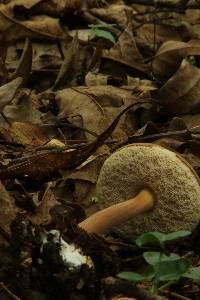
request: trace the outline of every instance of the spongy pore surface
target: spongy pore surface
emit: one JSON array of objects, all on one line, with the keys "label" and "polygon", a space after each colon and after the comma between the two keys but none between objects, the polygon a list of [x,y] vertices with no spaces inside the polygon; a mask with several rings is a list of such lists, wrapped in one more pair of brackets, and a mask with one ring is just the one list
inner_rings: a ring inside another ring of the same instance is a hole
[{"label": "spongy pore surface", "polygon": [[109,157],[105,162],[102,168],[98,179],[96,192],[100,209],[107,207],[134,197],[143,187],[148,186],[152,188],[157,198],[157,202],[153,210],[133,217],[131,220],[113,229],[124,238],[131,239],[137,235],[145,232],[156,231],[167,233],[179,230],[194,230],[200,219],[200,188],[199,181],[195,173],[190,166],[175,153],[165,148],[152,144],[133,144],[118,150]]}]

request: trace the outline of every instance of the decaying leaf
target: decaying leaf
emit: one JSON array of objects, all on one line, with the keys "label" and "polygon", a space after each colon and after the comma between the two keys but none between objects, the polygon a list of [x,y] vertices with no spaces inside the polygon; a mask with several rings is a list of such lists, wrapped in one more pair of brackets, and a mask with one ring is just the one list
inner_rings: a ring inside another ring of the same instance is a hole
[{"label": "decaying leaf", "polygon": [[9,134],[11,139],[16,142],[23,145],[27,145],[40,146],[45,144],[48,140],[48,138],[42,128],[38,126],[27,122],[28,123],[22,122],[14,122],[9,129]]},{"label": "decaying leaf", "polygon": [[[61,119],[65,118],[71,123],[80,127],[82,127],[97,134],[97,135],[106,129],[106,128],[112,121],[115,117],[117,113],[121,111],[127,106],[138,101],[131,88],[130,90],[116,87],[109,85],[102,86],[97,86],[72,88],[64,89],[56,93],[56,102],[58,106],[59,110],[59,118]],[[116,137],[123,137],[125,134],[124,117],[123,115],[116,129],[112,136]],[[86,132],[85,131],[85,135],[88,141],[94,140],[94,136]]]},{"label": "decaying leaf", "polygon": [[196,112],[196,113],[200,111],[200,70],[189,62],[186,58],[181,64],[180,68],[177,71],[156,93],[156,98],[162,106],[161,110],[164,114],[171,115],[177,115],[189,113]]},{"label": "decaying leaf", "polygon": [[167,77],[175,72],[179,66],[183,58],[193,55],[200,55],[200,41],[198,40],[191,40],[187,43],[180,41],[168,41],[164,42],[157,52],[154,58],[153,63],[153,70],[156,75],[160,75],[162,77]]},{"label": "decaying leaf", "polygon": [[115,3],[111,3],[109,6],[103,7],[95,7],[91,9],[91,11],[94,15],[103,19],[104,20],[108,20],[112,21],[110,23],[120,24],[118,25],[122,28],[125,28],[127,25],[127,15],[130,11],[131,14],[131,10],[130,7],[126,5],[121,1],[116,1]]},{"label": "decaying leaf", "polygon": [[13,99],[17,90],[20,86],[22,83],[23,79],[21,77],[17,77],[19,78],[14,79],[8,83],[0,87],[0,112],[2,112],[4,110],[5,106],[9,104]]},{"label": "decaying leaf", "polygon": [[10,196],[8,192],[2,183],[0,183],[0,227],[7,233],[8,233],[10,232],[10,228],[11,222],[15,219],[16,215],[19,210],[16,206],[14,200],[14,198]]},{"label": "decaying leaf", "polygon": [[59,87],[68,86],[71,82],[72,86],[73,84],[76,79],[76,68],[77,60],[79,55],[78,51],[79,47],[79,44],[77,36],[75,36],[72,42],[69,44],[67,49],[65,53],[65,58],[59,72],[55,82],[52,88],[54,90],[58,89]]},{"label": "decaying leaf", "polygon": [[54,193],[52,191],[51,186],[52,186],[51,182],[49,183],[48,183],[42,198],[39,203],[34,213],[29,213],[28,218],[33,224],[38,225],[45,225],[51,222],[51,218],[52,220],[50,213],[51,208],[52,208],[60,203],[56,200]]},{"label": "decaying leaf", "polygon": [[14,73],[12,77],[14,78],[18,77],[22,77],[23,79],[23,85],[26,83],[30,74],[32,65],[32,47],[31,43],[28,38],[27,38],[25,43],[23,52],[20,59],[18,66]]},{"label": "decaying leaf", "polygon": [[147,65],[144,64],[142,56],[137,48],[137,47],[132,31],[132,24],[130,23],[119,38],[118,42],[109,50],[105,50],[102,57],[116,62],[122,63],[121,64],[132,68],[140,71],[144,73],[147,73],[148,69]]},{"label": "decaying leaf", "polygon": [[58,16],[63,13],[71,13],[81,8],[81,4],[82,4],[80,0],[72,0],[74,1],[68,0],[60,0],[59,2],[55,0],[50,0],[46,1],[40,0],[29,1],[25,0],[26,1],[23,0],[19,1],[12,1],[13,3],[13,8],[19,15],[19,12],[24,13],[28,13],[31,15],[37,14],[41,14],[53,16]]},{"label": "decaying leaf", "polygon": [[23,177],[27,177],[32,178],[36,180],[46,179],[54,175],[58,176],[59,172],[59,169],[74,169],[82,163],[99,148],[110,135],[115,128],[121,116],[132,107],[136,104],[135,103],[125,108],[121,113],[120,113],[106,130],[93,142],[88,144],[80,145],[77,149],[73,147],[69,149],[55,149],[43,151],[21,159],[13,160],[9,166],[4,168],[0,168],[0,179]]},{"label": "decaying leaf", "polygon": [[[178,31],[175,27],[168,24],[156,24],[156,31],[154,30],[155,28],[153,24],[152,24],[155,17],[155,23],[157,15],[151,18],[152,21],[149,22],[148,18],[146,22],[151,24],[148,24],[140,25],[137,31],[136,30],[137,35],[136,35],[135,39],[140,50],[141,48],[148,58],[153,56],[155,54],[154,51],[158,49],[165,41],[172,40],[177,41],[181,41],[181,37]],[[137,24],[136,27],[137,29]]]},{"label": "decaying leaf", "polygon": [[30,91],[29,89],[21,89],[17,95],[15,100],[17,101],[11,105],[7,105],[4,110],[4,112],[7,118],[11,121],[17,121],[21,122],[22,119],[24,122],[37,123],[41,123],[41,118],[42,114],[37,108],[37,101],[38,97],[34,91]]},{"label": "decaying leaf", "polygon": [[2,4],[0,6],[0,40],[9,41],[14,41],[19,38],[32,37],[44,38],[51,39],[62,39],[66,37],[66,34],[60,25],[59,20],[45,15],[41,16],[42,15],[34,16],[27,20],[20,20],[16,19],[14,14],[12,1],[6,5]]}]

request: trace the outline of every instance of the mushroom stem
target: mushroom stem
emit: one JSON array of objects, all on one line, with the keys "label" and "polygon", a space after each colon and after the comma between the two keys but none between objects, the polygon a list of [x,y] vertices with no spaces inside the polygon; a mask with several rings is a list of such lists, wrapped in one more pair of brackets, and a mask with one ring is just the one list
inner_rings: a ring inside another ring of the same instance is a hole
[{"label": "mushroom stem", "polygon": [[115,226],[128,220],[134,216],[141,213],[145,212],[150,209],[154,206],[154,197],[152,193],[149,189],[143,189],[137,196],[126,201],[113,205],[98,212],[89,217],[85,220],[80,223],[79,222],[79,226],[89,233],[105,234],[111,230]]}]

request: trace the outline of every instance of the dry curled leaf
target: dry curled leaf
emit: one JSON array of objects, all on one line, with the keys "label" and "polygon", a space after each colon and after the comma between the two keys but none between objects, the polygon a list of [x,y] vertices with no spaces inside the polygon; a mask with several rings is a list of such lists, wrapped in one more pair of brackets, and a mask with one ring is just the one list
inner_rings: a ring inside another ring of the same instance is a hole
[{"label": "dry curled leaf", "polygon": [[146,74],[148,70],[148,66],[144,64],[142,55],[140,53],[138,49],[133,35],[132,29],[132,25],[130,22],[129,24],[122,34],[119,38],[118,42],[109,50],[105,50],[103,54],[103,58],[105,58],[129,67],[137,70]]},{"label": "dry curled leaf", "polygon": [[71,85],[73,85],[76,83],[76,79],[77,71],[76,73],[77,66],[77,62],[78,58],[80,55],[79,44],[77,36],[75,36],[73,40],[68,46],[66,51],[65,52],[65,58],[59,72],[54,84],[52,88],[54,90]]},{"label": "dry curled leaf", "polygon": [[18,77],[22,77],[23,79],[23,86],[26,83],[30,74],[32,65],[32,45],[29,39],[27,38],[25,42],[24,48],[17,68],[14,73],[12,77],[14,78]]},{"label": "dry curled leaf", "polygon": [[19,78],[14,79],[8,83],[0,87],[0,112],[2,112],[4,110],[5,106],[9,104],[13,99],[17,90],[20,86],[21,85],[23,80],[22,77],[17,77]]},{"label": "dry curled leaf", "polygon": [[167,77],[175,72],[179,66],[183,58],[193,55],[200,55],[200,41],[198,40],[191,40],[187,43],[180,41],[168,41],[164,42],[157,52],[154,58],[153,63],[153,69],[154,73],[163,77]]},{"label": "dry curled leaf", "polygon": [[68,13],[72,13],[72,12],[80,9],[82,4],[82,1],[78,0],[61,0],[57,1],[57,0],[28,0],[22,0],[18,1],[12,1],[13,3],[13,9],[17,12],[22,14],[23,13],[27,13],[31,15],[37,14],[41,14],[53,16],[58,16],[58,18],[61,14]]},{"label": "dry curled leaf", "polygon": [[26,20],[20,20],[16,19],[13,9],[13,3],[12,1],[5,5],[3,4],[0,5],[0,40],[5,42],[6,41],[12,42],[20,38],[30,37],[34,37],[50,39],[63,39],[67,37],[66,33],[61,26],[58,19],[54,18],[44,15],[40,15],[34,16]]},{"label": "dry curled leaf", "polygon": [[10,232],[10,226],[11,222],[15,219],[16,215],[16,213],[20,210],[16,207],[14,199],[10,195],[3,184],[0,181],[0,227],[8,233]]},{"label": "dry curled leaf", "polygon": [[195,112],[196,113],[200,111],[200,70],[189,62],[188,60],[184,59],[176,73],[156,92],[155,97],[158,100],[162,107],[161,112],[168,115],[177,115]]},{"label": "dry curled leaf", "polygon": [[18,159],[12,161],[8,167],[0,168],[0,179],[14,178],[23,177],[28,177],[37,180],[45,180],[52,176],[59,176],[59,170],[64,169],[70,170],[74,169],[79,166],[98,149],[111,134],[115,128],[121,116],[136,104],[135,103],[125,108],[122,112],[121,111],[118,115],[107,129],[93,142],[86,144],[80,145],[78,148],[72,147],[68,149],[62,148],[47,150],[36,153],[35,154]]}]

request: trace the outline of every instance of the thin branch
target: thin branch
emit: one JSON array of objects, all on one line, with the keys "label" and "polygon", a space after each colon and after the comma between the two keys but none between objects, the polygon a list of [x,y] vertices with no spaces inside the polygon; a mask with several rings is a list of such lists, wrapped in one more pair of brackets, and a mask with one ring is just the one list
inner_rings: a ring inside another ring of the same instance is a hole
[{"label": "thin branch", "polygon": [[7,288],[3,282],[0,282],[0,289],[6,293],[8,297],[9,295],[10,299],[17,300],[21,300],[23,299],[19,298],[15,295]]},{"label": "thin branch", "polygon": [[167,291],[162,291],[162,292],[161,294],[165,296],[170,297],[170,299],[173,298],[175,300],[192,300],[192,299],[181,295],[175,292]]},{"label": "thin branch", "polygon": [[137,4],[151,6],[156,6],[159,8],[170,8],[175,9],[173,8],[186,9],[199,9],[199,4],[196,0],[196,3],[188,3],[191,1],[187,0],[127,0],[126,2],[129,4]]}]

